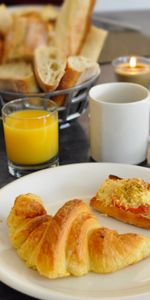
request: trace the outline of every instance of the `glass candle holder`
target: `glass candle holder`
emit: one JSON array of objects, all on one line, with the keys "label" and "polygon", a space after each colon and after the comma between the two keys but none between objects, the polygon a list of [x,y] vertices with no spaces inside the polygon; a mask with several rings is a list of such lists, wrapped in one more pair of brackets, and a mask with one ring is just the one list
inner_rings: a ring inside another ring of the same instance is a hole
[{"label": "glass candle holder", "polygon": [[125,82],[131,82],[143,85],[143,86],[148,87],[148,86],[150,82],[150,59],[144,57],[138,56],[121,56],[123,57],[119,57],[113,60],[112,65],[113,65],[115,74],[118,81]]},{"label": "glass candle holder", "polygon": [[19,177],[33,171],[40,170],[45,168],[57,166],[58,164],[58,118],[57,105],[52,101],[48,99],[44,98],[36,98],[24,98],[15,100],[8,103],[4,105],[2,109],[2,113],[4,132],[5,141],[8,160],[8,169],[10,174],[16,177]]}]

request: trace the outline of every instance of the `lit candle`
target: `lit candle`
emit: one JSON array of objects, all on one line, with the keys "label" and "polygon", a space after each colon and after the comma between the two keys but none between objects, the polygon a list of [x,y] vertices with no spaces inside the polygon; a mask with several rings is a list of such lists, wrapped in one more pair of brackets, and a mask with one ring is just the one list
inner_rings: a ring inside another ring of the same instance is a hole
[{"label": "lit candle", "polygon": [[150,60],[146,58],[142,57],[131,56],[125,56],[127,57],[122,57],[118,58],[113,61],[113,67],[114,65],[116,75],[118,80],[124,82],[122,81],[128,82],[132,82],[140,84],[147,87],[150,81]]}]

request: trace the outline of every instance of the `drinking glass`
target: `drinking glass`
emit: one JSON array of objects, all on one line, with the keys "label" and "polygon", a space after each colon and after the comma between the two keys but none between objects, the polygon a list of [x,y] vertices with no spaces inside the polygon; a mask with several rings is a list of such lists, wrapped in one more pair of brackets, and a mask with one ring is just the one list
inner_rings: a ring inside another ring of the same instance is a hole
[{"label": "drinking glass", "polygon": [[56,103],[46,98],[34,97],[30,97],[28,98],[24,98],[18,99],[11,101],[4,105],[2,109],[2,113],[4,132],[5,142],[8,161],[8,169],[10,174],[16,177],[19,177],[33,171],[40,170],[45,168],[57,166],[58,164],[58,146],[59,142],[58,125],[58,114],[57,107]]}]

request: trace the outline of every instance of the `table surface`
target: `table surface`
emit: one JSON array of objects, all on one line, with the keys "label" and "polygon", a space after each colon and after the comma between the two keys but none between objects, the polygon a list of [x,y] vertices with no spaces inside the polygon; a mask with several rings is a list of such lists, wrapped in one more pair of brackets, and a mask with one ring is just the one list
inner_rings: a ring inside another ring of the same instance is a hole
[{"label": "table surface", "polygon": [[[60,161],[60,165],[63,165],[75,163],[88,162],[92,161],[90,157],[90,152],[89,135],[88,108],[85,113],[79,118],[71,123],[69,127],[60,130],[60,153],[59,157]],[[0,120],[0,187],[1,187],[14,180],[16,180],[8,173],[7,166],[7,159],[5,149],[3,134],[3,130],[2,125]],[[22,294],[8,287],[4,284],[0,282],[0,299],[6,300],[13,299],[19,300],[32,299],[31,297]],[[110,82],[116,81],[111,64],[104,63],[101,67],[101,73],[100,77],[98,81],[99,83]],[[140,165],[149,166],[146,161]],[[143,17],[143,12],[142,15]]]}]

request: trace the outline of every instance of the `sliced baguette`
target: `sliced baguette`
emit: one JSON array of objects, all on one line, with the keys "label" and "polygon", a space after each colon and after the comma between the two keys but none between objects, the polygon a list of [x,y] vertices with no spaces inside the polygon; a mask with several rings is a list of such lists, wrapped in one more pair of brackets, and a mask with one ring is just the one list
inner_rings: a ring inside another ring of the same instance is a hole
[{"label": "sliced baguette", "polygon": [[34,63],[35,75],[39,85],[43,91],[51,91],[55,90],[58,86],[65,72],[66,64],[66,59],[65,59],[59,55],[59,51],[54,47],[48,47],[44,46],[46,47],[40,47],[35,50],[34,55]]},{"label": "sliced baguette", "polygon": [[11,26],[13,22],[13,19],[9,11],[5,5],[3,4],[1,4],[0,7],[0,33],[4,35],[7,33]]},{"label": "sliced baguette", "polygon": [[19,92],[23,93],[38,92],[38,88],[33,71],[30,63],[22,62],[14,62],[12,63],[8,63],[0,65],[0,91]]},{"label": "sliced baguette", "polygon": [[61,9],[56,22],[55,33],[54,38],[54,42],[57,48],[59,48],[64,55],[68,56],[75,55],[79,54],[80,51],[83,43],[90,28],[90,22],[91,16],[95,2],[95,0],[65,0],[65,1]]},{"label": "sliced baguette", "polygon": [[[100,68],[98,64],[94,62],[94,63],[89,59],[85,57],[81,56],[70,56],[69,58],[68,56],[67,63],[65,73],[57,89],[60,90],[67,89],[82,83],[89,79],[93,76],[97,74],[100,70]],[[64,104],[65,99],[65,95],[61,95],[53,98],[58,105],[61,106]]]},{"label": "sliced baguette", "polygon": [[20,6],[20,9],[15,9],[17,10],[12,11],[12,16],[16,18],[21,17],[32,17],[41,18],[40,12],[40,8],[37,6],[31,5],[27,6],[29,5],[25,5],[25,8],[23,5],[22,9]]},{"label": "sliced baguette", "polygon": [[80,55],[82,55],[96,62],[99,58],[101,52],[104,44],[107,37],[108,32],[105,30],[98,28],[95,26],[91,26],[91,28],[88,34],[80,52]]},{"label": "sliced baguette", "polygon": [[13,60],[24,58],[25,51],[24,46],[24,42],[27,29],[27,22],[25,18],[17,18],[15,19],[14,19],[12,27],[10,29],[7,34],[5,39],[4,52],[3,61],[6,62]]},{"label": "sliced baguette", "polygon": [[14,60],[21,60],[23,59],[28,60],[32,60],[33,56],[33,53],[36,47],[47,44],[48,40],[48,24],[43,21],[39,19],[35,18],[19,17],[15,17],[17,18],[14,18],[13,24],[7,35],[6,35],[4,51],[4,62],[8,62]]},{"label": "sliced baguette", "polygon": [[32,18],[29,18],[27,24],[28,22],[28,28],[27,33],[25,39],[25,57],[28,58],[28,57],[32,59],[33,58],[34,50],[38,47],[42,46],[47,45],[49,35],[48,28],[48,24],[45,22],[44,21]]}]

